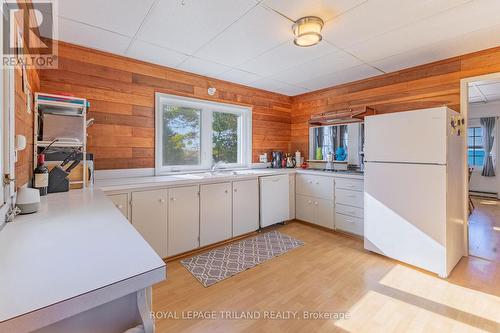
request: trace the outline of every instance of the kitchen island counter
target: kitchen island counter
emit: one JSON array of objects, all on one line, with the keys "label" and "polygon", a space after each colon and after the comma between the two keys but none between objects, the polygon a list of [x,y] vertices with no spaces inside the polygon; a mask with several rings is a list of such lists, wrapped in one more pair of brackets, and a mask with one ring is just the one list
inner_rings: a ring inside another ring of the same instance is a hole
[{"label": "kitchen island counter", "polygon": [[0,332],[27,332],[47,326],[117,299],[132,295],[165,279],[166,271],[165,264],[149,245],[120,213],[102,191],[95,189],[88,189],[52,194],[42,198],[40,210],[34,214],[18,216],[15,221],[7,224],[0,233]]}]

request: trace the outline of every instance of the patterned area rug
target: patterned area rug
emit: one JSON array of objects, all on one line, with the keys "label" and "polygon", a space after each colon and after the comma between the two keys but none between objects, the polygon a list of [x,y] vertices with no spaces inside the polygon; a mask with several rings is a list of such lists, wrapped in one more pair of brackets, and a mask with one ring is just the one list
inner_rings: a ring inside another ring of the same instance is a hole
[{"label": "patterned area rug", "polygon": [[272,258],[280,255],[292,249],[302,246],[303,242],[287,235],[276,231],[272,231],[258,236],[240,241],[181,261],[182,265],[190,272],[206,287],[210,286],[216,283],[268,260]]}]

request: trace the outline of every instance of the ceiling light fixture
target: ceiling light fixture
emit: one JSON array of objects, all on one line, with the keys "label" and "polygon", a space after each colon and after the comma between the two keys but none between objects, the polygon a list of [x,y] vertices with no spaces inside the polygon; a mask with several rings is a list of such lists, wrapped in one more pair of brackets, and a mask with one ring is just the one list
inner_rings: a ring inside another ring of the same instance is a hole
[{"label": "ceiling light fixture", "polygon": [[311,16],[307,16],[299,19],[293,24],[292,29],[295,36],[294,44],[301,47],[307,47],[315,45],[319,43],[323,39],[320,33],[322,29],[324,24],[323,20],[318,17]]}]

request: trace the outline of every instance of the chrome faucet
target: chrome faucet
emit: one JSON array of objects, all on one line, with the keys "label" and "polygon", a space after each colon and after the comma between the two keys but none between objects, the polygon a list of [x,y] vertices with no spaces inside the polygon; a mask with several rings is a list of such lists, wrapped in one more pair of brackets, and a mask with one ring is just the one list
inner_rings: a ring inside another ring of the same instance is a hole
[{"label": "chrome faucet", "polygon": [[215,160],[211,167],[211,171],[212,173],[214,172],[221,167],[222,164],[226,163],[225,161],[221,161],[215,162]]}]

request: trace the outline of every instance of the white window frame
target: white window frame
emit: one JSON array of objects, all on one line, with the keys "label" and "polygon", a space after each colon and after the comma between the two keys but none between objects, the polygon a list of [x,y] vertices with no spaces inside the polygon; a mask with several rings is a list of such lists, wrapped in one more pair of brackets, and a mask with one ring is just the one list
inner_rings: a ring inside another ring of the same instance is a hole
[{"label": "white window frame", "polygon": [[[220,166],[226,169],[246,168],[250,167],[252,155],[252,142],[251,138],[252,128],[252,108],[238,105],[215,102],[180,96],[161,93],[155,93],[155,174],[163,174],[172,172],[187,171],[198,171],[209,170],[212,165],[212,121],[214,112],[232,113],[239,115],[238,127],[239,135],[241,142],[238,146],[238,160],[242,163],[225,163]],[[181,165],[163,166],[163,144],[162,140],[163,136],[162,115],[161,104],[168,103],[173,105],[201,109],[201,124],[200,145],[201,153],[199,165]]]}]

